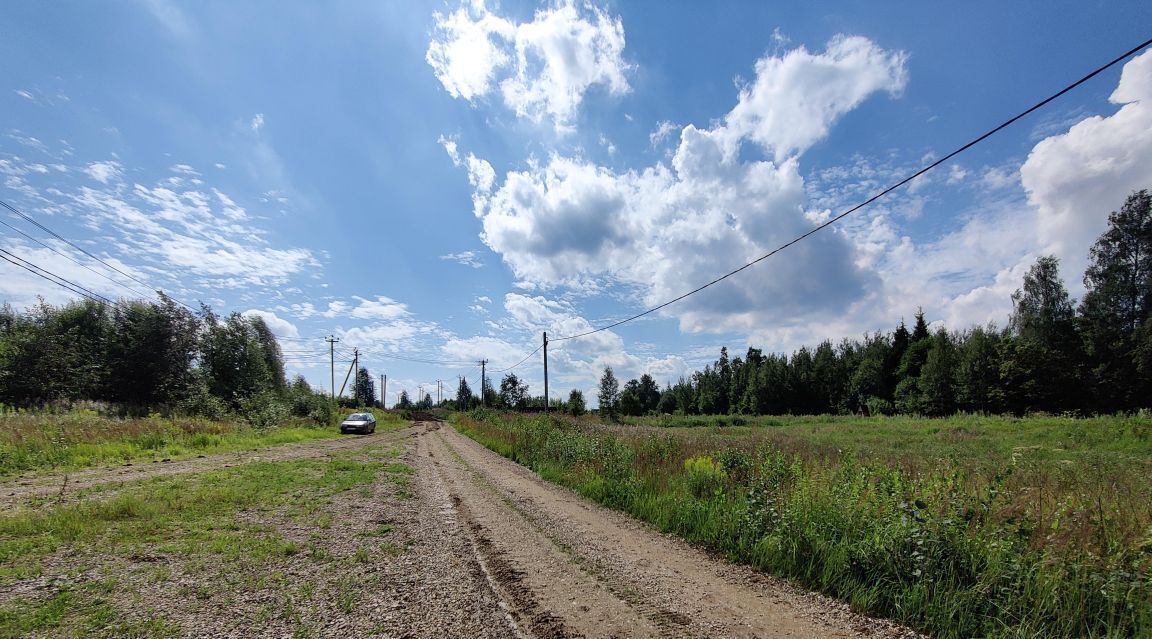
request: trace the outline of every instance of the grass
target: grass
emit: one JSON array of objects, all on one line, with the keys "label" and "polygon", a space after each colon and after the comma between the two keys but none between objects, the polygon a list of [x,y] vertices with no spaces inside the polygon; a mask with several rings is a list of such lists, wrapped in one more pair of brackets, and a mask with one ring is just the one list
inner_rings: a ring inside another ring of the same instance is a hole
[{"label": "grass", "polygon": [[996,637],[1146,637],[1152,635],[1152,449],[1147,418],[1125,417],[1095,419],[962,417],[948,419],[812,417],[747,419],[735,424],[733,418],[648,419],[632,425],[606,427],[585,421],[480,414],[455,418],[459,429],[485,445],[598,502],[629,513],[701,546],[848,601],[856,609],[893,618],[941,638]]},{"label": "grass", "polygon": [[[399,484],[407,480],[408,468],[394,462],[339,459],[249,463],[243,466],[189,476],[156,478],[134,483],[104,499],[0,515],[0,587],[47,574],[46,561],[66,555],[78,562],[149,562],[153,555],[180,558],[188,570],[196,571],[198,565],[227,565],[231,581],[275,579],[267,570],[276,560],[310,553],[313,549],[282,537],[274,527],[259,522],[271,516],[307,520],[316,514],[313,505],[324,502],[335,494],[372,484],[380,474]],[[21,597],[0,604],[0,639],[44,632],[67,636],[179,636],[179,630],[164,622],[160,613],[145,621],[129,619],[108,602],[108,588],[100,589],[91,582],[77,584],[61,578],[50,597]],[[211,597],[217,592],[193,592],[188,596]],[[167,581],[166,575],[157,573],[156,580]],[[316,557],[316,561],[330,561],[330,557]]]},{"label": "grass", "polygon": [[[0,478],[36,472],[65,472],[82,468],[233,452],[284,444],[340,437],[337,427],[316,427],[303,420],[293,420],[270,430],[258,430],[240,421],[215,421],[197,418],[151,418],[120,419],[101,416],[92,411],[75,411],[62,414],[30,413],[0,413]],[[398,429],[406,424],[394,413],[378,411],[378,430]]]}]

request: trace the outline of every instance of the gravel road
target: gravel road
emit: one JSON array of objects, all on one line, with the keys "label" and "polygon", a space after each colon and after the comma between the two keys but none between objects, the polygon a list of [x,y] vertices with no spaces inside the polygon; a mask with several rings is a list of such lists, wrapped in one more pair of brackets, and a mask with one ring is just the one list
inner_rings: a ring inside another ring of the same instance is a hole
[{"label": "gravel road", "polygon": [[[126,615],[147,619],[158,615],[187,637],[245,637],[250,636],[540,638],[585,637],[919,637],[895,624],[858,615],[839,603],[705,553],[619,513],[602,508],[485,449],[444,423],[422,421],[402,430],[160,464],[87,471],[70,477],[70,487],[102,487],[96,492],[74,494],[71,499],[101,499],[131,481],[179,473],[195,473],[248,462],[379,455],[381,450],[400,451],[394,459],[412,468],[411,483],[402,493],[389,481],[336,496],[317,513],[329,522],[322,532],[306,521],[266,513],[258,523],[269,531],[314,549],[259,567],[260,574],[236,575],[236,568],[136,548],[130,556],[99,549],[66,549],[46,563],[45,575],[0,586],[0,605],[19,596],[25,602],[52,596],[62,574],[73,584],[113,578],[123,590],[108,596]],[[0,484],[0,509],[25,508],[59,491],[62,477],[44,477]],[[335,605],[349,584],[355,584],[355,606]],[[382,525],[388,530],[385,546],[364,545]]]},{"label": "gravel road", "polygon": [[417,436],[416,466],[422,479],[445,486],[499,595],[509,606],[518,629],[531,637],[918,637],[914,633],[890,623],[857,615],[836,601],[796,589],[788,583],[711,556],[624,515],[600,507],[564,489],[539,479],[534,473],[491,452],[450,428],[427,425]]}]

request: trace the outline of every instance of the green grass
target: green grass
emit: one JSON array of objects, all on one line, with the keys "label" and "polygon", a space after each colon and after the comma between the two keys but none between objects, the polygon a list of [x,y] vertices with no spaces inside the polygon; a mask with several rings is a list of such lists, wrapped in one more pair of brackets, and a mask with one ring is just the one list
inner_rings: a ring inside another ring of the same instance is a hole
[{"label": "green grass", "polygon": [[[206,559],[229,565],[233,577],[248,573],[262,580],[273,579],[266,566],[286,557],[315,554],[314,561],[331,561],[318,550],[284,539],[274,527],[257,522],[272,516],[309,521],[316,516],[315,503],[325,503],[332,495],[372,484],[381,473],[398,484],[407,481],[410,468],[393,462],[338,459],[262,462],[191,476],[157,478],[133,483],[108,498],[0,515],[0,587],[45,574],[45,562],[49,557],[71,556],[98,562],[147,559],[148,554],[181,558],[190,571]],[[66,578],[51,597],[39,600],[21,599],[0,603],[0,638],[24,636],[36,630],[76,636],[176,636],[181,633],[161,621],[133,622],[117,612],[104,591],[92,591],[92,583],[74,587]]]},{"label": "green grass", "polygon": [[859,610],[890,617],[942,638],[995,637],[1146,637],[1152,635],[1152,499],[1148,422],[1135,417],[1094,419],[961,417],[939,420],[904,418],[762,418],[733,425],[733,418],[677,418],[606,427],[583,421],[478,414],[455,418],[460,429],[487,446],[600,503],[624,511],[697,544],[845,600]]},{"label": "green grass", "polygon": [[[64,414],[0,413],[0,478],[39,472],[64,472],[83,468],[242,451],[277,445],[340,437],[337,427],[316,427],[303,420],[293,420],[273,429],[260,431],[238,421],[214,421],[196,418],[165,418],[119,419],[100,416],[90,411],[78,411]],[[407,425],[395,413],[377,411],[378,431],[394,430]]]}]

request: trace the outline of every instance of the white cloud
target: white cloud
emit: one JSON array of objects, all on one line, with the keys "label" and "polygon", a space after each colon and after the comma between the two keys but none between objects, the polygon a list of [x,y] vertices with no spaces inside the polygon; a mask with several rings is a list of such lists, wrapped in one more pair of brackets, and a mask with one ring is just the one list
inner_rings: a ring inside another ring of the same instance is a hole
[{"label": "white cloud", "polygon": [[249,127],[252,132],[257,133],[262,129],[265,121],[264,114],[262,113],[258,113],[250,120]]},{"label": "white cloud", "polygon": [[[838,37],[829,42],[829,52],[815,55],[803,50],[757,63],[758,77],[743,91],[727,123],[704,129],[685,125],[669,165],[662,162],[641,171],[616,172],[583,160],[553,155],[547,162],[505,174],[503,183],[474,201],[486,244],[500,254],[526,288],[561,285],[581,288],[598,279],[635,286],[644,305],[662,302],[759,256],[812,227],[804,212],[805,192],[796,157],[747,162],[738,158],[739,144],[751,140],[777,152],[802,150],[827,133],[835,118],[874,91],[897,91],[904,84],[903,54],[886,52],[864,39]],[[805,325],[813,314],[841,310],[862,296],[873,276],[855,265],[852,246],[834,230],[814,236],[752,276],[734,278],[683,303],[675,309],[684,330],[723,330],[772,322]],[[782,92],[786,89],[811,94],[810,102]],[[825,88],[811,78],[822,78],[839,87]],[[794,120],[786,124],[780,120],[786,114]]]},{"label": "white cloud", "polygon": [[299,331],[297,327],[289,321],[279,317],[274,312],[255,309],[250,309],[240,314],[247,317],[261,317],[270,330],[278,337],[299,337]]},{"label": "white cloud", "polygon": [[483,264],[478,260],[476,251],[465,251],[457,253],[449,254],[439,256],[441,260],[454,261],[462,265],[468,266],[477,269],[482,268]]},{"label": "white cloud", "polygon": [[113,161],[90,162],[83,170],[93,179],[103,184],[107,184],[114,180],[118,180],[122,174],[122,167],[119,162]]},{"label": "white cloud", "polygon": [[586,93],[593,87],[603,87],[609,94],[618,95],[630,90],[625,74],[630,66],[621,58],[625,43],[622,22],[597,7],[568,0],[536,12],[531,22],[515,23],[490,11],[481,0],[476,0],[447,15],[434,14],[436,27],[425,58],[451,96],[471,101],[491,93],[498,85],[505,105],[521,116],[538,122],[547,117],[562,131],[569,127]]},{"label": "white cloud", "polygon": [[680,128],[671,121],[665,120],[658,123],[657,127],[649,136],[650,144],[654,147],[666,140],[675,132]]},{"label": "white cloud", "polygon": [[902,91],[907,81],[906,54],[882,49],[866,38],[855,36],[835,36],[821,54],[812,54],[801,46],[781,56],[767,56],[756,62],[756,80],[741,89],[738,103],[726,119],[732,135],[752,139],[774,154],[777,162],[794,153],[801,153],[826,135],[833,122],[878,90],[895,95]]},{"label": "white cloud", "polygon": [[1085,270],[1089,247],[1106,228],[1108,213],[1118,209],[1131,191],[1152,187],[1152,51],[1147,51],[1124,65],[1119,85],[1110,97],[1110,101],[1121,106],[1114,115],[1086,117],[1062,134],[1050,137],[1037,144],[1020,170],[1020,177],[1029,199],[1039,213],[1038,228],[1042,253],[1054,253],[1061,259],[1063,271],[1074,292],[1079,286],[1079,275]]},{"label": "white cloud", "polygon": [[35,102],[35,98],[32,93],[26,90],[22,89],[18,89],[14,92],[21,97],[27,100]]}]

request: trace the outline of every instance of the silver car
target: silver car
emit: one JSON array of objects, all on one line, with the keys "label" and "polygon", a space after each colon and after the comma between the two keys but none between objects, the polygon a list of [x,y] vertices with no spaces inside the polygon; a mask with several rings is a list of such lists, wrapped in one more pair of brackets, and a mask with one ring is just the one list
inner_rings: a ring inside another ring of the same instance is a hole
[{"label": "silver car", "polygon": [[376,419],[372,413],[353,413],[346,418],[340,425],[340,430],[342,434],[346,434],[350,432],[356,432],[364,434],[374,433],[376,425]]}]

